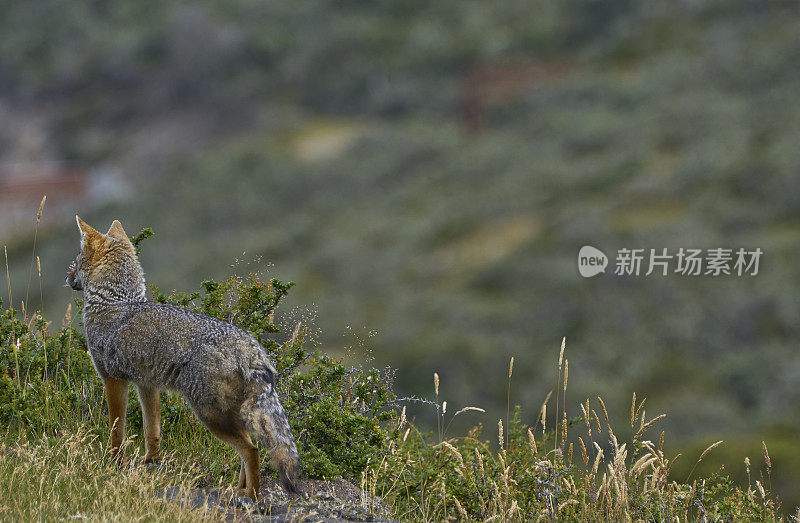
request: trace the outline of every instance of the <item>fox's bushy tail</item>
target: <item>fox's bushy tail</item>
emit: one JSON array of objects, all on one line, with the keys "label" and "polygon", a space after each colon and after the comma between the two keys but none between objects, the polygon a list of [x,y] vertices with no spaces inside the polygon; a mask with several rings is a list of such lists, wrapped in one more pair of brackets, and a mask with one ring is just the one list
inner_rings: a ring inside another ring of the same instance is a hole
[{"label": "fox's bushy tail", "polygon": [[278,479],[287,491],[294,493],[298,492],[298,480],[301,469],[300,459],[289,422],[272,383],[265,383],[264,389],[258,395],[254,403],[245,403],[246,412],[242,413],[248,429],[257,436],[270,451],[272,464],[278,472]]}]

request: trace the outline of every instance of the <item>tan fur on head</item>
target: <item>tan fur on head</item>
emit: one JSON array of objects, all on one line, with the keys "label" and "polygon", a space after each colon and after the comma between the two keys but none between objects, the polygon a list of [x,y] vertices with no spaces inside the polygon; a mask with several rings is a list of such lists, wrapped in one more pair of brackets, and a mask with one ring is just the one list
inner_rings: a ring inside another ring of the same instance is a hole
[{"label": "tan fur on head", "polygon": [[114,220],[106,234],[101,233],[89,225],[76,215],[76,219],[81,235],[81,248],[89,261],[93,261],[101,256],[115,242],[120,242],[126,246],[131,252],[135,252],[133,245],[124,230],[121,224],[118,220]]},{"label": "tan fur on head", "polygon": [[92,260],[99,254],[105,251],[107,244],[106,236],[99,232],[83,221],[80,217],[76,215],[76,221],[81,233],[81,248],[87,260]]},{"label": "tan fur on head", "polygon": [[128,241],[129,240],[128,236],[125,232],[121,224],[118,220],[114,220],[111,225],[107,233],[106,232],[107,236],[117,239]]},{"label": "tan fur on head", "polygon": [[120,244],[125,246],[130,252],[135,253],[135,248],[131,242],[129,237],[124,230],[121,224],[118,220],[114,220],[111,225],[107,233],[107,237],[118,241]]},{"label": "tan fur on head", "polygon": [[100,233],[85,222],[77,215],[75,217],[79,230],[81,234],[81,241],[83,242],[86,237],[102,236],[102,234]]}]

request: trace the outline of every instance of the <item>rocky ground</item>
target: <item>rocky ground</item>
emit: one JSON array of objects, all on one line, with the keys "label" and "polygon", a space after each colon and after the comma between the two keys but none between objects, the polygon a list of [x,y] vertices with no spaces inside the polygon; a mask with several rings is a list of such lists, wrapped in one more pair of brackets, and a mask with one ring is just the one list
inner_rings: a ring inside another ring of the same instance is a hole
[{"label": "rocky ground", "polygon": [[233,495],[232,489],[205,487],[186,492],[177,487],[167,489],[164,494],[166,499],[180,503],[220,511],[226,521],[245,522],[274,522],[389,521],[390,509],[379,498],[372,498],[350,482],[340,479],[332,481],[308,480],[301,480],[301,494],[297,496],[289,496],[274,478],[263,478],[258,501]]}]

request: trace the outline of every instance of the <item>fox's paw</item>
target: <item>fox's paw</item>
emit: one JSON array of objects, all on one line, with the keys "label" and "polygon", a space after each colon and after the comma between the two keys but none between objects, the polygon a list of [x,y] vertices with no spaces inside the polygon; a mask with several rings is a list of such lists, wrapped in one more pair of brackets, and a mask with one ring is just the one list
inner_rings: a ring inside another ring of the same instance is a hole
[{"label": "fox's paw", "polygon": [[160,461],[160,457],[157,453],[152,455],[146,455],[144,458],[143,462],[145,465],[154,464]]}]

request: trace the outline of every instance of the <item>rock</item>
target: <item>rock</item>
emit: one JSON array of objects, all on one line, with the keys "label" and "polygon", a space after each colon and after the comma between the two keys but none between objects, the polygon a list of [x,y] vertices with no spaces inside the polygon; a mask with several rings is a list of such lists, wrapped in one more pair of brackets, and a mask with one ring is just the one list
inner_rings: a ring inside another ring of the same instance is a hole
[{"label": "rock", "polygon": [[372,498],[350,482],[340,479],[332,481],[310,480],[301,480],[300,485],[301,495],[288,495],[275,479],[264,478],[257,503],[249,498],[234,495],[232,489],[207,487],[192,489],[188,492],[178,487],[167,488],[162,494],[167,500],[194,507],[205,507],[222,512],[226,520],[258,523],[320,521],[330,522],[347,521],[389,522],[390,508],[379,498]]}]

